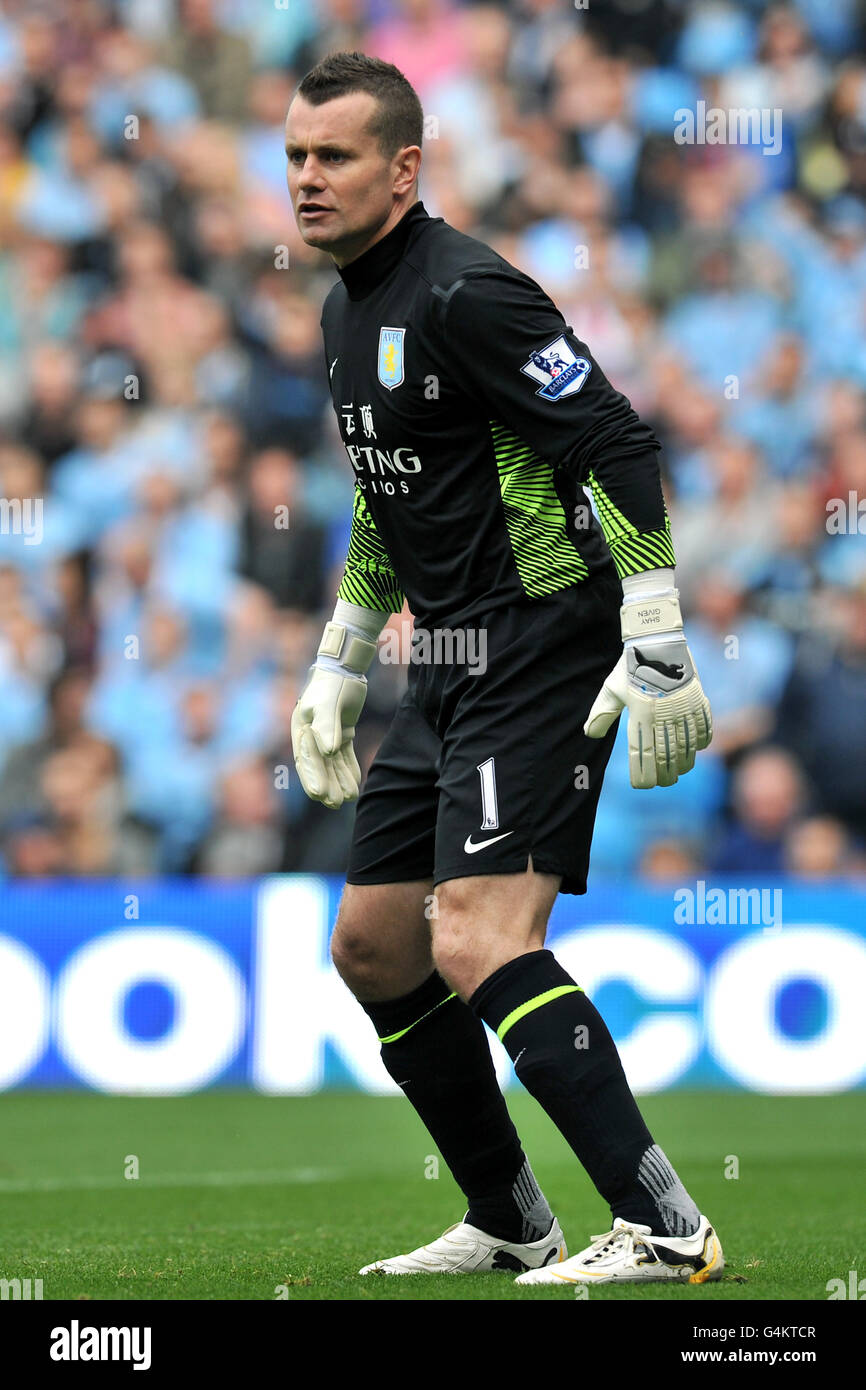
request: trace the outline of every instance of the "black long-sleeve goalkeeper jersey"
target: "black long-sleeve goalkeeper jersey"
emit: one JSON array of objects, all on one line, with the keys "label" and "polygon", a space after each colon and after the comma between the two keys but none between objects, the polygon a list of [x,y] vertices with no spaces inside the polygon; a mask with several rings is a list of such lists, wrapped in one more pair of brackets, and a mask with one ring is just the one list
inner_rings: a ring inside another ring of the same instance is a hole
[{"label": "black long-sleeve goalkeeper jersey", "polygon": [[[338,597],[378,611],[399,611],[405,596],[419,626],[466,624],[475,616],[586,582],[613,562],[621,577],[675,562],[660,481],[655,437],[605,375],[540,286],[489,248],[428,214],[419,201],[384,238],[343,269],[323,308],[322,325],[333,403],[356,483],[349,551]],[[591,486],[602,528],[588,506],[584,485]]]}]

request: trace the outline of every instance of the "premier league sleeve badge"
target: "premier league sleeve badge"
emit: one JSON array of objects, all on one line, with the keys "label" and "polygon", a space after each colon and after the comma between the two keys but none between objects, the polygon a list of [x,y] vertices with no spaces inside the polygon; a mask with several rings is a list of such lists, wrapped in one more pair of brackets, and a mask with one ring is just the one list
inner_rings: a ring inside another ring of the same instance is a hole
[{"label": "premier league sleeve badge", "polygon": [[545,347],[531,353],[528,361],[521,367],[521,371],[542,384],[536,393],[548,400],[555,401],[577,393],[583,385],[591,370],[591,364],[587,358],[576,356],[568,344],[563,334]]}]

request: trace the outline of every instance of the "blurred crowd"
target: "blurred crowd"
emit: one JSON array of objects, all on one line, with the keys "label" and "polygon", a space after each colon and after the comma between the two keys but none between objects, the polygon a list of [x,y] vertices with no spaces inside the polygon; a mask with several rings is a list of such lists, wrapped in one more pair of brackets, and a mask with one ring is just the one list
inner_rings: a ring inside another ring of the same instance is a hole
[{"label": "blurred crowd", "polygon": [[[483,239],[538,280],[659,437],[690,644],[716,716],[716,738],[693,772],[667,793],[633,793],[621,745],[611,761],[592,857],[595,871],[674,880],[706,872],[846,879],[864,873],[866,750],[866,80],[863,7],[855,1],[730,0],[526,0],[474,5],[432,0],[0,0],[0,851],[4,873],[16,877],[343,871],[354,808],[331,813],[305,799],[291,764],[290,716],[343,572],[353,481],[332,420],[319,328],[320,305],[336,275],[329,261],[299,241],[284,184],[283,121],[297,79],[328,50],[357,48],[397,63],[419,90],[427,119],[421,194],[428,211]],[[782,148],[675,140],[678,110],[760,108],[782,112]],[[366,770],[406,683],[402,667],[375,662],[355,747]]]}]

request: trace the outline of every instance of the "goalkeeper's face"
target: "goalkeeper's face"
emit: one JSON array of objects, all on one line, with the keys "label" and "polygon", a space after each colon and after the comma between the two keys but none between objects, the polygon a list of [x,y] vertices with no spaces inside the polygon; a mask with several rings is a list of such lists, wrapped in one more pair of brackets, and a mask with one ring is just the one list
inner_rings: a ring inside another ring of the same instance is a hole
[{"label": "goalkeeper's face", "polygon": [[289,109],[286,126],[287,182],[300,234],[306,243],[330,254],[338,266],[348,263],[387,233],[415,198],[416,179],[422,151],[416,146],[407,146],[388,158],[369,127],[377,111],[377,99],[365,91],[343,95],[317,106],[296,95]]}]

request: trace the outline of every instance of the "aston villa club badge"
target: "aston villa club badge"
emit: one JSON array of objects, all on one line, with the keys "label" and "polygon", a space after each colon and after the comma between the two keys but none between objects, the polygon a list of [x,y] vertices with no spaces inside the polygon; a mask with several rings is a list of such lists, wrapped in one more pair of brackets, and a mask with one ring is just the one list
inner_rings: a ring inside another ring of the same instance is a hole
[{"label": "aston villa club badge", "polygon": [[390,391],[398,387],[404,382],[404,346],[405,328],[380,327],[378,358],[378,381]]}]

